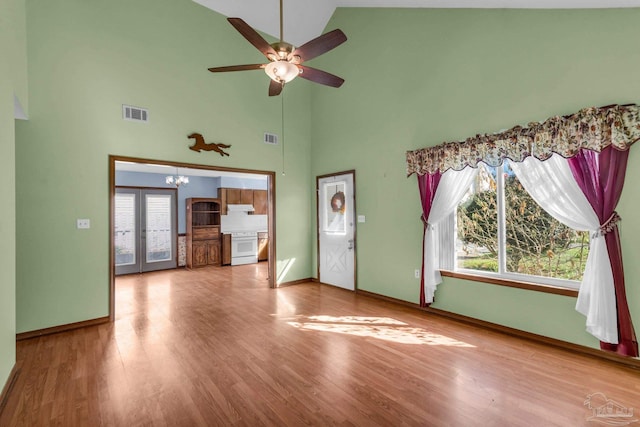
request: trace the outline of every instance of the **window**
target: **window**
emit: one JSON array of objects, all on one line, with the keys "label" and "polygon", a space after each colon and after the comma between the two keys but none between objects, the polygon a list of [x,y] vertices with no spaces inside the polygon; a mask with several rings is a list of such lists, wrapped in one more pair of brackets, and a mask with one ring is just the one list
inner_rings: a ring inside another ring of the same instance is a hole
[{"label": "window", "polygon": [[506,160],[501,167],[491,167],[481,164],[473,183],[456,210],[456,270],[514,280],[526,281],[577,289],[581,281],[589,250],[589,233],[574,230],[557,221],[542,209],[524,189]]}]

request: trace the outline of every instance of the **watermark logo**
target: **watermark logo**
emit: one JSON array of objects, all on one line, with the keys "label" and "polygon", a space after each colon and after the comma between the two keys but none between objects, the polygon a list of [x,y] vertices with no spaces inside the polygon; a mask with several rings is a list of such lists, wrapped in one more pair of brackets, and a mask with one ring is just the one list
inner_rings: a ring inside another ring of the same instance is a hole
[{"label": "watermark logo", "polygon": [[616,401],[609,399],[601,392],[589,394],[583,404],[593,411],[586,421],[592,421],[611,426],[626,426],[639,421],[634,416],[634,409],[626,407]]}]

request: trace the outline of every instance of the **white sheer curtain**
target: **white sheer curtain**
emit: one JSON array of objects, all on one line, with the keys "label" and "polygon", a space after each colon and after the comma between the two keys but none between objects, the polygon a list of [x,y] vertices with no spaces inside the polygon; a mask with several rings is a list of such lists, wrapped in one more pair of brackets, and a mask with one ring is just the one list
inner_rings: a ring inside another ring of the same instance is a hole
[{"label": "white sheer curtain", "polygon": [[[438,185],[432,204],[428,220],[428,226],[425,230],[424,265],[423,276],[424,280],[425,298],[426,303],[432,303],[437,285],[442,282],[439,270],[439,249],[438,226],[441,221],[448,219],[459,203],[470,186],[477,172],[477,168],[467,167],[460,171],[450,169],[443,174]],[[454,250],[455,239],[450,239],[451,247],[446,250]]]},{"label": "white sheer curtain", "polygon": [[576,182],[566,159],[555,153],[551,158],[541,161],[533,157],[528,157],[522,163],[510,162],[511,167],[525,189],[540,206],[557,220],[574,229],[583,231],[587,230],[591,232],[590,249],[576,305],[576,310],[586,316],[587,331],[602,341],[614,344],[618,343],[616,303],[612,270],[604,237],[600,235],[600,224],[596,214]]}]

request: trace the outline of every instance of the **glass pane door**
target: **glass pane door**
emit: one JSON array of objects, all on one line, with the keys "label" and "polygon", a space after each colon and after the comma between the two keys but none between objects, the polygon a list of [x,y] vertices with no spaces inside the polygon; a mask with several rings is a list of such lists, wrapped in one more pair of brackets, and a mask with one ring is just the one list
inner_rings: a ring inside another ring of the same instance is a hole
[{"label": "glass pane door", "polygon": [[121,266],[134,264],[136,257],[136,213],[136,195],[131,193],[116,194],[115,203],[115,228],[114,233],[115,263],[116,267]]},{"label": "glass pane door", "polygon": [[145,189],[117,187],[114,204],[114,258],[116,275],[136,273],[166,269],[177,268],[176,248],[177,240],[177,220],[176,189]]},{"label": "glass pane door", "polygon": [[114,225],[114,237],[113,235],[115,269],[116,275],[125,274],[137,273],[141,271],[139,256],[140,248],[139,205],[139,198],[140,190],[134,189],[117,188],[114,203],[115,218]]},{"label": "glass pane door", "polygon": [[172,256],[172,225],[171,205],[172,199],[171,195],[147,194],[145,199],[146,209],[146,262],[149,263],[171,260]]},{"label": "glass pane door", "polygon": [[142,189],[141,193],[142,207],[142,237],[141,241],[143,254],[142,265],[143,272],[173,268],[177,268],[177,253],[176,249],[177,235],[177,224],[176,189]]}]

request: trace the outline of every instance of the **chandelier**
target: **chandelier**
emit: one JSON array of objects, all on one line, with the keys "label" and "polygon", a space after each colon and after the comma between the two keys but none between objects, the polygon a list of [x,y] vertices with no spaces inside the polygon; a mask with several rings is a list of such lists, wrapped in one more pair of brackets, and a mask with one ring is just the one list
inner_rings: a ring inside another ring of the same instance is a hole
[{"label": "chandelier", "polygon": [[166,176],[166,180],[165,180],[167,185],[175,185],[175,187],[178,187],[189,184],[189,179],[187,176],[179,175],[177,168],[176,170],[176,175],[170,175]]}]

